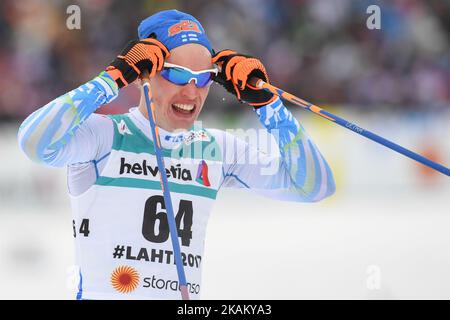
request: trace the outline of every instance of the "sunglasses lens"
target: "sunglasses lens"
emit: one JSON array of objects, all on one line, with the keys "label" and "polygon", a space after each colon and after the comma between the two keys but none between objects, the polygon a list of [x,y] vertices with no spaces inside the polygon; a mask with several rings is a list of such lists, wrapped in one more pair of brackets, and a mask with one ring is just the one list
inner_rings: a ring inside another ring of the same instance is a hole
[{"label": "sunglasses lens", "polygon": [[189,83],[193,79],[195,79],[196,86],[200,88],[204,87],[210,84],[212,80],[213,73],[209,72],[205,72],[198,74],[194,74],[186,70],[180,68],[172,67],[165,67],[161,72],[161,76],[167,80],[177,85],[185,85]]},{"label": "sunglasses lens", "polygon": [[182,69],[178,68],[174,68],[170,67],[172,68],[166,68],[161,71],[161,75],[167,80],[175,84],[180,85],[184,85],[188,83],[190,74],[186,74],[186,71]]},{"label": "sunglasses lens", "polygon": [[197,75],[197,84],[196,82],[197,87],[204,87],[210,84],[212,79],[212,73],[208,72],[207,72]]}]

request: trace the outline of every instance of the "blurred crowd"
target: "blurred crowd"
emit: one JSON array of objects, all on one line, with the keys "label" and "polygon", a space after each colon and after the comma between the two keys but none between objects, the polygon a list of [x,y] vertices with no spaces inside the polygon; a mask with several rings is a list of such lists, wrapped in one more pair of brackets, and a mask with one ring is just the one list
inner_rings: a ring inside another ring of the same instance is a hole
[{"label": "blurred crowd", "polygon": [[[184,1],[178,0],[159,1],[141,0],[130,1],[110,0],[1,0],[0,5],[0,93],[0,120],[22,119],[45,103],[93,78],[115,57],[129,40],[137,36],[137,26],[143,18],[162,9],[175,8],[193,14],[202,22],[216,50],[228,48],[260,57],[265,64],[274,84],[316,104],[339,104],[371,111],[383,107],[413,110],[437,110],[450,107],[450,0],[402,0],[388,1],[366,0],[215,0]],[[139,100],[136,88],[125,88],[118,99],[109,106],[108,113],[124,112]],[[223,104],[236,104],[224,91],[213,87],[205,113],[223,108]],[[370,30],[366,27],[367,7],[375,3],[381,7],[381,30]],[[81,29],[69,30],[66,25],[68,5],[77,4],[81,10]],[[231,107],[226,110],[236,111],[240,108]]]}]

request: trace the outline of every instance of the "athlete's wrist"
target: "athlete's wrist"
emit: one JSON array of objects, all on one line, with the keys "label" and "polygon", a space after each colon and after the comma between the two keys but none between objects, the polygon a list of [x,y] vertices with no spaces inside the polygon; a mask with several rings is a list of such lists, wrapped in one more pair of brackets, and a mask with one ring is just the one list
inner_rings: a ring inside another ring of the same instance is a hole
[{"label": "athlete's wrist", "polygon": [[112,101],[118,96],[119,90],[118,86],[111,76],[106,72],[102,71],[99,75],[90,81],[93,84],[103,92],[105,100],[102,104],[104,104],[108,103]]},{"label": "athlete's wrist", "polygon": [[269,130],[282,127],[287,126],[293,125],[298,128],[299,126],[297,120],[292,115],[290,111],[285,107],[283,103],[278,96],[274,101],[268,104],[254,110],[257,115],[261,123]]}]

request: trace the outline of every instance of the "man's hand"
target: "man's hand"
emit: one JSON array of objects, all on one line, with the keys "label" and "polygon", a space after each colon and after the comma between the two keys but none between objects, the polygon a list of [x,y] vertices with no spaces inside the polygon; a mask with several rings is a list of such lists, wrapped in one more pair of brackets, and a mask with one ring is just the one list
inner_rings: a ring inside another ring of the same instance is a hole
[{"label": "man's hand", "polygon": [[167,48],[160,42],[155,39],[147,38],[148,39],[130,41],[127,45],[111,64],[106,68],[106,72],[115,80],[119,88],[120,89],[135,81],[142,72],[148,71],[151,78],[153,76],[162,69],[164,61],[170,54]]},{"label": "man's hand", "polygon": [[275,100],[277,98],[273,94],[261,89],[255,87],[249,84],[248,80],[253,77],[261,79],[268,83],[269,83],[268,75],[264,66],[260,60],[254,57],[237,53],[231,50],[223,50],[214,55],[212,62],[220,66],[221,70],[213,80],[222,85],[225,89],[236,96],[239,101],[247,103],[255,108],[263,106]]}]

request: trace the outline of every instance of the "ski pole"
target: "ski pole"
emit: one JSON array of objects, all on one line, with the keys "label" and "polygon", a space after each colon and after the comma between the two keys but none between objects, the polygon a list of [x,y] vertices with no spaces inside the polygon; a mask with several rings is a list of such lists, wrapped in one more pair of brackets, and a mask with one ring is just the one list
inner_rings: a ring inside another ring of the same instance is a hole
[{"label": "ski pole", "polygon": [[450,177],[450,169],[429,159],[422,156],[386,139],[359,126],[335,115],[319,107],[297,97],[274,86],[260,79],[253,78],[248,82],[252,85],[277,95],[286,100],[294,104],[310,111],[324,118],[367,138],[408,157],[420,163],[446,175]]},{"label": "ski pole", "polygon": [[154,105],[152,101],[152,96],[148,78],[143,78],[144,82],[143,86],[149,121],[153,138],[155,152],[160,176],[161,188],[163,192],[164,200],[166,208],[170,234],[173,248],[179,283],[181,294],[183,300],[189,300],[189,295],[187,287],[187,283],[184,269],[181,254],[181,252],[175,218],[174,217],[172,202],[166,173],[164,161],[158,128],[155,123]]}]

